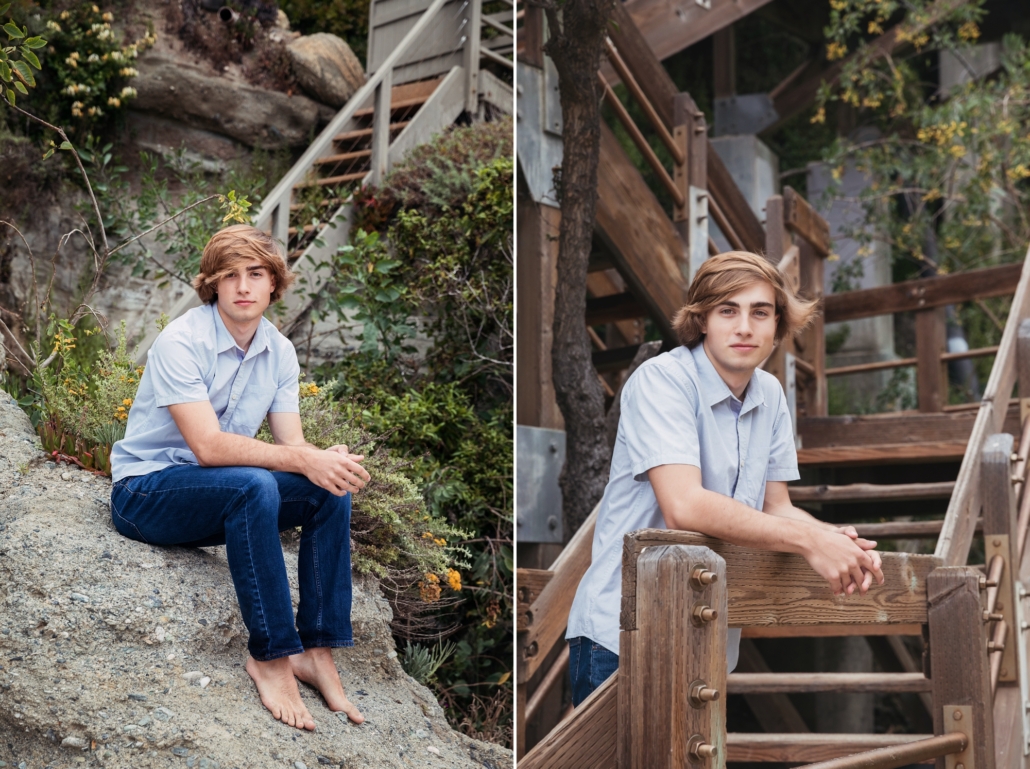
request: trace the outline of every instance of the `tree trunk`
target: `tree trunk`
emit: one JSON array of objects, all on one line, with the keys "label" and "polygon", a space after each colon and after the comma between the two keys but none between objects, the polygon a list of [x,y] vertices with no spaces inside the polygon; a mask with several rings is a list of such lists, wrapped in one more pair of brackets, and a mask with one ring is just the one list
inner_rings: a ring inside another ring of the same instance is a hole
[{"label": "tree trunk", "polygon": [[557,402],[564,419],[566,431],[566,460],[560,479],[563,501],[563,519],[566,542],[579,527],[603,494],[610,455],[607,447],[603,391],[592,363],[590,344],[585,325],[587,264],[591,248],[595,218],[600,130],[600,91],[597,78],[608,22],[616,0],[569,0],[563,4],[560,21],[555,5],[545,6],[549,27],[549,39],[544,49],[554,62],[558,75],[563,124],[563,154],[559,195],[561,211],[552,351],[553,379]]}]

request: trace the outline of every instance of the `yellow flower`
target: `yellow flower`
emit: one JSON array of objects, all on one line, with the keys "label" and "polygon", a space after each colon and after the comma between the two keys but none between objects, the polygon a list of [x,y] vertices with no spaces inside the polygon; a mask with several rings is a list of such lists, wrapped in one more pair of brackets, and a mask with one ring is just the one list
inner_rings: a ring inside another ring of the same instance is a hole
[{"label": "yellow flower", "polygon": [[876,21],[870,21],[868,25],[867,30],[869,34],[882,35],[883,33],[883,29],[880,24]]},{"label": "yellow flower", "polygon": [[825,123],[825,108],[821,106],[813,117],[812,117],[810,122],[814,124],[821,124]]},{"label": "yellow flower", "polygon": [[122,402],[124,406],[131,407],[133,400],[128,398],[122,400]]},{"label": "yellow flower", "polygon": [[957,33],[960,38],[965,41],[971,41],[979,38],[981,33],[977,24],[972,21],[967,21],[958,29]]},{"label": "yellow flower", "polygon": [[442,547],[446,545],[447,544],[445,539],[441,538],[437,538],[433,540],[435,544]]},{"label": "yellow flower", "polygon": [[842,58],[846,55],[847,49],[845,45],[839,42],[833,41],[827,47],[827,59],[831,61]]},{"label": "yellow flower", "polygon": [[460,591],[462,586],[461,583],[461,577],[459,572],[453,569],[448,569],[448,583],[452,590],[456,591]]},{"label": "yellow flower", "polygon": [[966,152],[965,148],[961,145],[955,144],[950,147],[949,152],[953,157],[960,158],[964,156]]},{"label": "yellow flower", "polygon": [[424,603],[433,603],[439,600],[441,595],[441,590],[439,582],[439,577],[434,574],[430,573],[425,575],[424,579],[419,585],[420,595]]}]

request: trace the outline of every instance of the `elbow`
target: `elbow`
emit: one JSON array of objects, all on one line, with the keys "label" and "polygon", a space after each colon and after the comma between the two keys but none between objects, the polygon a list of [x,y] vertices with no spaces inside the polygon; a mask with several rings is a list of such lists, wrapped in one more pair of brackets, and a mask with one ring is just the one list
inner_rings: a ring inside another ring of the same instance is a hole
[{"label": "elbow", "polygon": [[216,458],[216,449],[215,445],[216,439],[213,437],[206,437],[193,446],[189,446],[193,452],[199,466],[204,467],[210,467],[219,465]]}]

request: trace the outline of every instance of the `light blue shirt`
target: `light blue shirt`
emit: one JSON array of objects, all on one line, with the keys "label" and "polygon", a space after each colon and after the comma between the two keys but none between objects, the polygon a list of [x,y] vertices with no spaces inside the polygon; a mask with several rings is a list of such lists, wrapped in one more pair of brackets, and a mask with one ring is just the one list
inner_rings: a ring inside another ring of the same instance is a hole
[{"label": "light blue shirt", "polygon": [[198,464],[195,454],[190,450],[168,410],[169,405],[210,400],[222,431],[254,437],[269,412],[299,412],[299,366],[294,345],[263,317],[246,354],[235,342],[213,304],[192,309],[167,325],[151,347],[137,394],[129,413],[125,438],[114,445],[111,458],[113,480],[155,472],[177,464]]},{"label": "light blue shirt", "polygon": [[[699,344],[691,350],[683,346],[644,362],[625,384],[621,398],[621,414],[608,483],[599,508],[592,546],[592,562],[579,585],[569,617],[567,638],[584,636],[618,654],[619,648],[623,538],[630,531],[647,528],[667,529],[647,473],[651,468],[670,463],[700,467],[703,487],[762,510],[766,481],[791,481],[799,478],[792,426],[782,387],[772,374],[756,369],[748,385],[743,403],[735,398]],[[730,629],[727,646],[728,669],[733,670],[737,661],[740,631]]]}]

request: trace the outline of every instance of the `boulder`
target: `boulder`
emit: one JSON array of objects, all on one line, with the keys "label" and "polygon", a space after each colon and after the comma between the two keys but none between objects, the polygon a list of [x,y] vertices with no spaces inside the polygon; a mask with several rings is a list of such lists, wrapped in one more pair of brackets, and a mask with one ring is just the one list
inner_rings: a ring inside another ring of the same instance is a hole
[{"label": "boulder", "polygon": [[342,107],[365,82],[365,75],[361,63],[345,41],[331,33],[318,33],[297,38],[287,46],[295,77],[305,92],[320,102],[338,108]]},{"label": "boulder", "polygon": [[185,61],[171,54],[149,51],[138,59],[136,66],[140,74],[131,81],[139,94],[131,103],[131,110],[171,118],[181,123],[231,137],[251,147],[270,149],[302,146],[308,144],[321,119],[327,119],[331,114],[314,101],[301,95],[290,96],[282,92],[260,88],[239,80],[210,74],[202,67]]},{"label": "boulder", "polygon": [[[431,693],[408,676],[400,666],[388,626],[390,610],[372,579],[355,583],[353,618],[356,646],[334,651],[346,691],[368,719],[357,727],[331,713],[315,691],[302,685],[302,696],[317,722],[316,732],[305,733],[275,721],[263,707],[245,669],[245,635],[222,548],[194,549],[153,547],[121,537],[110,524],[109,480],[47,461],[27,418],[8,395],[0,391],[0,735],[0,758],[10,767],[74,766],[142,769],[173,767],[236,769],[303,766],[362,768],[428,766],[499,769],[513,765],[512,752],[453,732]],[[287,543],[286,560],[296,603],[296,547]]]}]

